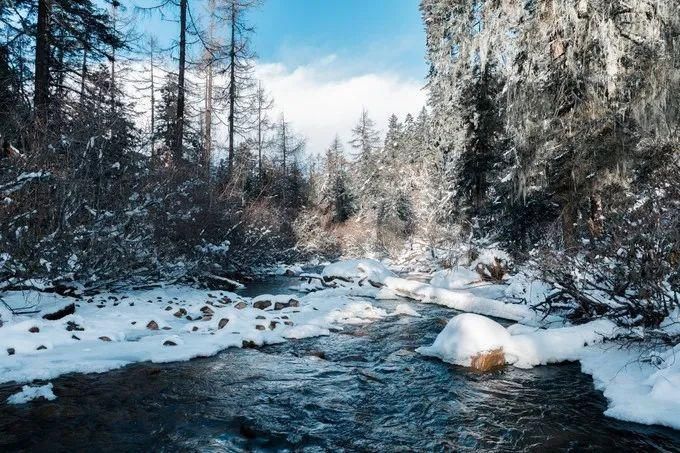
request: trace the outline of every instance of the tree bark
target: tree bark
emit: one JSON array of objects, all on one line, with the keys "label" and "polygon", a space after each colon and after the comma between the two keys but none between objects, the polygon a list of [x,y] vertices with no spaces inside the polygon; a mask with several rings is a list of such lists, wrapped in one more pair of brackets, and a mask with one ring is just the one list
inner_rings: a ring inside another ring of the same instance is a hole
[{"label": "tree bark", "polygon": [[228,147],[228,175],[232,174],[234,155],[234,132],[235,116],[236,76],[235,70],[236,62],[236,44],[235,40],[236,36],[236,11],[237,5],[236,0],[232,0],[231,17],[231,32],[230,55],[230,71],[229,94],[229,106],[228,129],[229,140]]},{"label": "tree bark", "polygon": [[184,124],[185,96],[185,77],[186,55],[186,34],[187,12],[187,0],[180,0],[180,31],[179,54],[178,86],[177,109],[176,115],[177,119],[175,144],[173,152],[173,159],[176,166],[183,160],[183,146]]},{"label": "tree bark", "polygon": [[36,132],[41,127],[46,127],[47,111],[49,100],[49,92],[50,70],[49,62],[50,58],[50,20],[52,0],[38,0],[38,11],[36,37],[35,66],[34,95],[34,103],[36,127]]}]

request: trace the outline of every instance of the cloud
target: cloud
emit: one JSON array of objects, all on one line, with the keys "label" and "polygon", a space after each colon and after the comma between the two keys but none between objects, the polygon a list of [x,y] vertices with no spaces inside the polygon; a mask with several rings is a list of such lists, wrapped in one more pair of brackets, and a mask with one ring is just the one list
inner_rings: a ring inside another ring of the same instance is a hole
[{"label": "cloud", "polygon": [[274,98],[276,118],[283,111],[295,130],[307,138],[307,152],[313,154],[321,152],[327,148],[337,132],[345,143],[350,139],[351,130],[358,119],[362,108],[366,108],[380,129],[384,132],[389,116],[393,113],[402,118],[408,113],[417,113],[425,103],[425,94],[422,81],[405,78],[390,72],[372,72],[348,74],[342,68],[347,66],[335,55],[328,55],[310,64],[290,68],[281,63],[259,63],[256,67],[256,75]]}]

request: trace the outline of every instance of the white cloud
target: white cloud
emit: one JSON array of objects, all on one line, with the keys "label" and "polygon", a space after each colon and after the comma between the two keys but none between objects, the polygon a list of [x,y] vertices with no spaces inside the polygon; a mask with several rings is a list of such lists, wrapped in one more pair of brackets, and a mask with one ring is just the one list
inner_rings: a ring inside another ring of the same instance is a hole
[{"label": "white cloud", "polygon": [[329,55],[315,63],[293,68],[289,68],[280,63],[259,63],[256,67],[256,75],[275,99],[275,113],[277,117],[283,109],[287,120],[291,121],[295,130],[307,137],[307,153],[317,153],[326,149],[337,132],[345,143],[350,139],[350,131],[358,119],[362,108],[366,108],[380,129],[384,131],[389,115],[395,113],[402,119],[408,113],[416,114],[425,103],[425,93],[422,81],[405,79],[391,72],[377,72],[349,75],[343,74],[343,63],[334,55]]}]

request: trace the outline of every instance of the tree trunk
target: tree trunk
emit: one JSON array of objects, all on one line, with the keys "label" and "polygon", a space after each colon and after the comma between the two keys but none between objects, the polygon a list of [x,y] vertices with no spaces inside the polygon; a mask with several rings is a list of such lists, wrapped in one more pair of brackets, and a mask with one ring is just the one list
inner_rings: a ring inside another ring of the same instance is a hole
[{"label": "tree trunk", "polygon": [[565,250],[573,249],[576,245],[576,231],[577,209],[573,202],[568,202],[563,209],[562,214],[562,224],[563,242]]},{"label": "tree trunk", "polygon": [[597,191],[590,196],[590,216],[588,222],[588,227],[592,238],[596,239],[602,235],[604,230],[602,201],[601,196]]},{"label": "tree trunk", "polygon": [[232,0],[231,17],[231,32],[230,55],[230,71],[229,94],[229,106],[228,129],[228,133],[229,137],[228,142],[228,175],[232,174],[234,155],[234,129],[235,117],[236,77],[235,71],[236,59],[236,45],[235,41],[236,33],[236,11],[237,5],[235,0]]},{"label": "tree trunk", "polygon": [[179,54],[178,86],[177,109],[176,115],[177,115],[176,135],[173,156],[174,163],[177,165],[182,161],[183,157],[184,114],[185,106],[185,77],[186,55],[186,40],[187,0],[180,0],[180,31]]},{"label": "tree trunk", "polygon": [[36,127],[36,133],[46,126],[47,112],[49,101],[50,61],[50,23],[51,7],[52,0],[38,0],[38,11],[36,35],[35,68],[34,95],[34,103]]},{"label": "tree trunk", "polygon": [[151,92],[150,101],[150,124],[151,132],[150,141],[151,147],[150,152],[152,163],[155,163],[155,119],[155,90],[154,67],[154,51],[153,46],[150,51],[150,88]]},{"label": "tree trunk", "polygon": [[262,105],[263,101],[262,94],[261,82],[258,82],[258,117],[257,124],[258,130],[257,134],[258,154],[258,174],[261,183],[263,174],[262,161],[262,110],[263,106]]}]

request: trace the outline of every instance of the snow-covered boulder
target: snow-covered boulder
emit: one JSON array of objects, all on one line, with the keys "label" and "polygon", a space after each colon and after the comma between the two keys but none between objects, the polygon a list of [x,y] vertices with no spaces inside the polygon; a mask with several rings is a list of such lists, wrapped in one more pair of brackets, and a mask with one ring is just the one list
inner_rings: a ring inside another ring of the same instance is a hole
[{"label": "snow-covered boulder", "polygon": [[356,259],[340,261],[331,264],[325,267],[321,274],[323,278],[327,280],[338,279],[350,281],[356,281],[366,279],[371,282],[382,284],[386,278],[397,276],[384,265],[377,260],[363,258],[365,259]]},{"label": "snow-covered boulder", "polygon": [[450,320],[431,346],[417,348],[416,352],[425,355],[435,357],[449,363],[469,367],[473,365],[473,361],[477,362],[486,354],[492,354],[497,357],[499,352],[510,342],[511,336],[505,327],[487,317],[470,313],[464,313],[456,316]]}]

